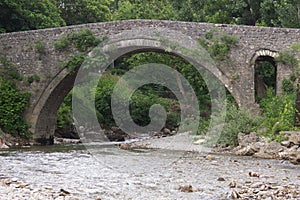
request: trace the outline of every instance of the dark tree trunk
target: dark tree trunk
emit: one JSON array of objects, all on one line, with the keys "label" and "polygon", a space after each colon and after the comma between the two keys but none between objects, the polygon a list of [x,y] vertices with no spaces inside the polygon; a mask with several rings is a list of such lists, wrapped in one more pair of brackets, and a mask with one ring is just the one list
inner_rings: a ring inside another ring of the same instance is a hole
[{"label": "dark tree trunk", "polygon": [[295,110],[295,115],[294,124],[296,127],[300,127],[300,78],[298,78],[297,85],[296,95]]}]

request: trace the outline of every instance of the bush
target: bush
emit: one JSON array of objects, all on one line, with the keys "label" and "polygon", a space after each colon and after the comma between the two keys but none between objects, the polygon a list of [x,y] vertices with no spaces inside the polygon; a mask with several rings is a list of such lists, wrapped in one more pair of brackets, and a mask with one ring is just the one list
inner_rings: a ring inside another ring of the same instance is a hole
[{"label": "bush", "polygon": [[256,130],[260,123],[260,119],[258,116],[254,116],[249,113],[238,108],[232,103],[228,103],[227,107],[226,116],[226,122],[223,128],[223,130],[219,138],[218,143],[223,146],[236,146],[238,145],[237,136],[239,132],[241,132],[246,134]]},{"label": "bush", "polygon": [[268,131],[264,134],[272,139],[275,139],[276,137],[280,132],[280,131],[284,131],[295,130],[294,124],[295,104],[295,93],[285,94],[287,95],[281,96],[275,96],[273,92],[273,91],[268,89],[266,97],[262,99],[259,103],[261,107],[262,111],[263,121],[261,125],[266,127]]},{"label": "bush", "polygon": [[100,42],[102,40],[97,39],[91,30],[86,28],[82,28],[84,29],[81,29],[77,32],[72,33],[69,37],[72,42],[77,50],[82,52],[86,52],[87,51],[89,47],[93,47],[97,46]]},{"label": "bush", "polygon": [[29,104],[29,97],[30,97],[29,93],[23,93],[18,90],[13,82],[8,80],[9,79],[4,79],[0,76],[0,128],[5,132],[16,136],[18,135],[24,137],[30,137],[32,134],[28,130],[29,126],[26,123],[23,117],[23,113]]},{"label": "bush", "polygon": [[69,38],[65,36],[61,37],[58,41],[54,42],[54,48],[57,50],[61,51],[65,50],[69,47],[70,43]]},{"label": "bush", "polygon": [[46,53],[46,49],[44,44],[41,39],[37,39],[39,40],[35,41],[34,45],[34,49],[39,53],[41,54],[45,54]]}]

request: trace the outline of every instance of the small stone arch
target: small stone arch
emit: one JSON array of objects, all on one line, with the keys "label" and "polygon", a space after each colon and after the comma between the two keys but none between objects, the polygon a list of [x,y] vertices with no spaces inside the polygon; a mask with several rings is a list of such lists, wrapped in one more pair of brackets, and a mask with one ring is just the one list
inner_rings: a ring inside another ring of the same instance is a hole
[{"label": "small stone arch", "polygon": [[254,80],[253,79],[254,88],[254,92],[253,92],[255,99],[258,97],[262,97],[266,92],[266,86],[264,81],[257,73],[258,66],[259,62],[267,62],[271,64],[273,66],[274,70],[274,76],[275,80],[272,80],[275,82],[275,86],[274,86],[276,94],[280,93],[279,92],[278,87],[277,74],[277,66],[276,57],[280,56],[278,52],[267,49],[260,49],[255,52],[251,60],[251,66],[253,70],[253,74]]}]

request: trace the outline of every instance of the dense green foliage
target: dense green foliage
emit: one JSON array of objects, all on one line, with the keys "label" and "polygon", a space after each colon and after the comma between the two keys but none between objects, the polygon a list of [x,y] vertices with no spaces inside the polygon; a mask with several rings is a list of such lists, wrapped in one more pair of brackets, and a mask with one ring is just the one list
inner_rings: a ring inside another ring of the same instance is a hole
[{"label": "dense green foliage", "polygon": [[158,19],[187,21],[251,25],[283,27],[300,27],[299,15],[299,11],[300,4],[299,0],[239,0],[188,0],[184,1],[178,0],[155,0],[151,1],[133,0],[33,0],[29,1],[21,0],[2,0],[0,3],[0,33],[53,27],[114,20],[135,19]]},{"label": "dense green foliage", "polygon": [[63,19],[67,25],[71,25],[88,23],[97,22],[107,21],[111,20],[111,15],[109,7],[113,0],[55,0],[57,1],[57,5],[59,5],[59,11],[60,15]]},{"label": "dense green foliage", "polygon": [[4,132],[12,134],[16,136],[29,137],[32,135],[28,130],[29,126],[26,123],[23,118],[23,113],[29,104],[29,97],[30,97],[29,93],[25,93],[21,92],[17,89],[16,83],[22,79],[21,75],[17,71],[14,65],[6,59],[0,56],[0,117],[0,127]]},{"label": "dense green foliage", "polygon": [[[178,126],[180,114],[178,111],[180,110],[177,102],[170,99],[161,97],[158,93],[153,92],[149,92],[149,88],[147,85],[135,91],[135,92],[131,98],[130,103],[130,112],[134,122],[142,126],[144,126],[150,123],[150,119],[148,113],[150,107],[154,104],[158,104],[163,105],[167,112],[167,118],[166,127],[174,128]],[[110,127],[115,125],[111,109],[111,96],[114,88],[119,79],[119,76],[108,74],[106,74],[101,77],[95,94],[95,102],[97,114],[98,119],[101,125],[105,127]]]},{"label": "dense green foliage", "polygon": [[0,5],[0,32],[9,32],[27,30],[44,28],[64,26],[65,22],[61,17],[59,12],[59,8],[56,6],[54,1],[50,0],[32,0],[28,1],[24,0],[1,0]]}]

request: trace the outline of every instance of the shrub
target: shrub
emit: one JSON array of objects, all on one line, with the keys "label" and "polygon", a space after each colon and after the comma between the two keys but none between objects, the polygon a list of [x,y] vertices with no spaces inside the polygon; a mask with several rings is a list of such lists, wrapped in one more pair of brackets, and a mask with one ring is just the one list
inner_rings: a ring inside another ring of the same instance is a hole
[{"label": "shrub", "polygon": [[287,95],[281,96],[275,96],[273,92],[273,91],[268,89],[266,97],[262,99],[259,103],[261,107],[262,111],[263,121],[261,125],[266,127],[268,131],[264,134],[272,139],[274,139],[281,132],[279,131],[284,131],[295,130],[294,124],[295,104],[295,93],[285,94]]},{"label": "shrub", "polygon": [[238,108],[237,107],[237,106],[232,103],[228,103],[227,107],[226,116],[226,122],[223,128],[223,130],[219,138],[218,143],[223,146],[234,146],[238,145],[237,136],[239,132],[245,133],[246,134],[256,130],[260,123],[260,118]]},{"label": "shrub", "polygon": [[82,28],[84,29],[81,29],[77,32],[72,33],[69,37],[72,42],[77,50],[82,52],[86,52],[87,51],[89,47],[93,47],[97,46],[100,42],[102,40],[97,39],[91,30],[86,28]]},{"label": "shrub", "polygon": [[59,51],[65,50],[69,47],[70,43],[69,38],[66,36],[62,36],[64,37],[61,37],[58,41],[54,42],[54,48],[57,50],[61,50]]},{"label": "shrub", "polygon": [[9,134],[22,136],[25,137],[30,137],[31,133],[28,130],[29,126],[26,123],[23,117],[23,113],[29,105],[29,100],[30,94],[21,92],[17,89],[16,82],[22,80],[22,76],[17,72],[15,65],[4,57],[0,57],[0,129]]},{"label": "shrub", "polygon": [[208,51],[212,58],[219,61],[223,61],[228,59],[228,55],[230,51],[231,47],[237,45],[238,41],[238,38],[234,36],[230,36],[225,34],[221,36],[215,36],[213,32],[209,32],[205,34],[204,38],[200,38],[199,40],[199,44],[204,47]]},{"label": "shrub", "polygon": [[23,113],[29,105],[29,97],[30,97],[29,93],[23,93],[19,91],[16,87],[14,83],[6,79],[6,80],[0,77],[0,128],[5,132],[13,135],[17,135],[30,138],[31,134],[28,130],[29,126],[26,123],[23,117]]},{"label": "shrub", "polygon": [[45,46],[41,39],[37,39],[39,40],[35,41],[34,46],[33,46],[36,51],[41,54],[45,54],[46,50]]}]

